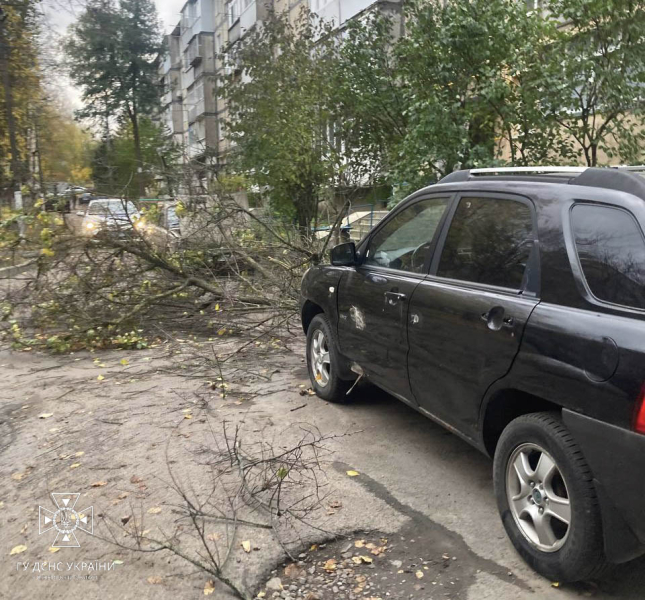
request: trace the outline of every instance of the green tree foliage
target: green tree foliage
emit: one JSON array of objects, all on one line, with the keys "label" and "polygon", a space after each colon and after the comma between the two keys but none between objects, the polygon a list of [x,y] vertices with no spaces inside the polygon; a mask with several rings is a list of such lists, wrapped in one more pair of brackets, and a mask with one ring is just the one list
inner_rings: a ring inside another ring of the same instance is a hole
[{"label": "green tree foliage", "polygon": [[628,163],[640,163],[643,159],[643,86],[645,82],[645,3],[637,0],[551,0],[548,9],[561,26],[543,50],[543,60],[539,67],[542,77],[541,91],[550,116],[573,141],[569,153],[561,153],[563,158],[583,161],[592,167],[600,162],[599,152]]},{"label": "green tree foliage", "polygon": [[229,114],[227,128],[235,147],[232,154],[235,168],[246,174],[250,182],[262,188],[269,187],[274,207],[295,218],[303,233],[308,232],[310,224],[315,220],[318,204],[333,178],[343,170],[337,138],[330,127],[332,112],[330,105],[334,68],[334,47],[329,28],[320,24],[311,14],[304,12],[294,25],[287,16],[271,15],[261,28],[256,29],[243,44],[235,57],[242,71],[229,77],[225,85]]},{"label": "green tree foliage", "polygon": [[0,189],[8,189],[11,194],[16,185],[26,182],[29,171],[29,141],[33,126],[34,107],[41,95],[37,45],[38,25],[35,0],[27,0],[19,3],[3,4],[0,9]]},{"label": "green tree foliage", "polygon": [[55,103],[47,103],[42,107],[42,111],[39,116],[39,149],[45,181],[62,181],[78,185],[87,185],[91,183],[90,158],[95,144],[90,134],[79,126],[70,115],[65,114],[64,110]]},{"label": "green tree foliage", "polygon": [[[175,164],[179,158],[178,150],[173,145],[169,136],[148,118],[141,118],[139,122],[139,141],[141,149],[141,160],[137,158],[133,127],[127,120],[122,124],[113,138],[101,140],[95,147],[91,162],[92,176],[96,190],[101,193],[132,198],[139,198],[139,187],[135,182],[138,176],[145,187],[154,193],[173,193],[168,188],[166,175],[167,165]],[[141,171],[137,172],[138,165],[141,165]]]},{"label": "green tree foliage", "polygon": [[113,118],[129,122],[134,146],[133,169],[139,196],[145,193],[145,174],[137,172],[143,168],[145,159],[141,135],[141,118],[152,115],[158,105],[158,92],[155,57],[163,51],[162,39],[154,3],[150,0],[120,0],[118,5],[109,0],[91,0],[73,27],[66,47],[72,78],[83,90],[84,109],[78,114],[82,117],[97,119],[106,122]]}]

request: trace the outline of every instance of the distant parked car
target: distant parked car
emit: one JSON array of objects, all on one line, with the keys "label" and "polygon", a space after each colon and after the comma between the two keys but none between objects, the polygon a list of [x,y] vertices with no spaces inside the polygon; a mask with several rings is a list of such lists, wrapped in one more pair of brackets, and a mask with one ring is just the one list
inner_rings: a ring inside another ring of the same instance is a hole
[{"label": "distant parked car", "polygon": [[521,556],[538,572],[557,582],[596,578],[609,563],[627,562],[645,552],[645,192],[645,180],[623,169],[523,167],[459,171],[408,197],[357,244],[344,243],[331,250],[331,264],[312,267],[302,280],[302,323],[307,336],[306,357],[313,390],[326,401],[343,402],[358,374],[493,457],[493,479],[499,512],[509,538]]},{"label": "distant parked car", "polygon": [[85,212],[79,211],[78,215],[83,217],[81,228],[83,235],[92,236],[100,232],[110,231],[124,234],[134,229],[143,230],[146,225],[144,220],[133,202],[115,198],[91,200]]}]

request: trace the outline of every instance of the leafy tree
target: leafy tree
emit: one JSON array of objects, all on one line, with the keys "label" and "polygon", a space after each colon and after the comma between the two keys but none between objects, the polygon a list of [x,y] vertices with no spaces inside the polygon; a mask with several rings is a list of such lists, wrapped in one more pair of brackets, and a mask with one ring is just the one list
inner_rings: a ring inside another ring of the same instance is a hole
[{"label": "leafy tree", "polygon": [[541,65],[543,102],[551,115],[573,142],[567,153],[560,153],[563,159],[583,160],[589,166],[598,165],[602,151],[610,158],[618,157],[625,162],[637,163],[642,161],[645,135],[642,128],[642,90],[645,83],[645,4],[640,0],[553,0],[547,5],[551,15],[564,25],[557,29],[549,45],[545,47],[544,59]]},{"label": "leafy tree", "polygon": [[72,78],[83,90],[84,109],[78,114],[82,117],[105,120],[113,118],[128,122],[131,128],[134,147],[133,171],[139,195],[145,195],[144,157],[141,136],[141,118],[152,115],[158,105],[158,88],[156,81],[155,57],[163,51],[162,40],[154,3],[150,0],[119,0],[118,5],[109,0],[91,0],[73,28],[66,47]]},{"label": "leafy tree", "polygon": [[[148,118],[141,118],[139,122],[139,141],[141,152],[141,161],[136,155],[136,144],[132,125],[125,121],[119,128],[115,136],[109,140],[102,140],[95,148],[92,159],[92,176],[96,190],[103,193],[134,198],[140,197],[138,186],[133,184],[137,176],[145,187],[152,188],[159,185],[158,180],[165,181],[166,165],[177,163],[179,156],[178,150],[173,146],[170,136]],[[169,194],[173,190],[164,190]],[[140,165],[141,171],[137,172]]]},{"label": "leafy tree", "polygon": [[331,126],[333,113],[329,103],[332,95],[335,54],[330,27],[323,25],[310,13],[303,11],[297,22],[291,23],[286,15],[271,14],[261,27],[251,32],[234,58],[242,71],[227,78],[224,87],[228,102],[229,118],[227,122],[228,134],[235,145],[230,157],[234,168],[247,175],[251,183],[268,190],[273,206],[280,211],[295,218],[303,235],[308,235],[310,225],[316,219],[318,205],[342,166],[340,146]]},{"label": "leafy tree", "polygon": [[28,173],[28,138],[32,128],[33,104],[40,96],[40,75],[38,65],[38,53],[37,38],[39,30],[37,21],[36,2],[32,0],[25,0],[25,2],[5,4],[0,7],[0,84],[2,88],[0,95],[0,188],[5,188],[11,193],[26,180]]},{"label": "leafy tree", "polygon": [[90,158],[94,144],[91,135],[83,129],[55,103],[49,103],[42,106],[38,120],[39,124],[39,149],[45,181],[64,181],[79,185],[87,185],[91,180]]}]

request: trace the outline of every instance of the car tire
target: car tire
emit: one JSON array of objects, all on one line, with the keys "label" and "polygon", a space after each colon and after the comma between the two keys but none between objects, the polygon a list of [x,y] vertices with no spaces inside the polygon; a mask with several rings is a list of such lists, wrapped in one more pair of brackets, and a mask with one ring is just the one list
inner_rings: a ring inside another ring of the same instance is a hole
[{"label": "car tire", "polygon": [[506,531],[516,550],[533,569],[552,581],[571,582],[595,578],[602,574],[607,566],[604,550],[601,514],[591,471],[580,449],[557,413],[543,412],[519,416],[505,428],[499,440],[494,457],[494,483],[498,508]]},{"label": "car tire", "polygon": [[335,338],[327,317],[323,314],[318,314],[312,320],[307,331],[307,338],[306,357],[308,370],[313,389],[319,397],[330,402],[343,403],[347,401],[347,393],[352,383],[339,377],[341,357],[338,352]]}]

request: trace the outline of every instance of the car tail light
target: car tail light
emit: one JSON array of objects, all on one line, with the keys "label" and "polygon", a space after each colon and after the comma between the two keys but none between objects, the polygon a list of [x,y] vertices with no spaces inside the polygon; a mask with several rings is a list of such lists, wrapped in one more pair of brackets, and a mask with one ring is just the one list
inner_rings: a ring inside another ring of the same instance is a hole
[{"label": "car tail light", "polygon": [[645,383],[641,388],[639,396],[636,403],[636,407],[633,427],[636,432],[643,434],[645,434]]}]

